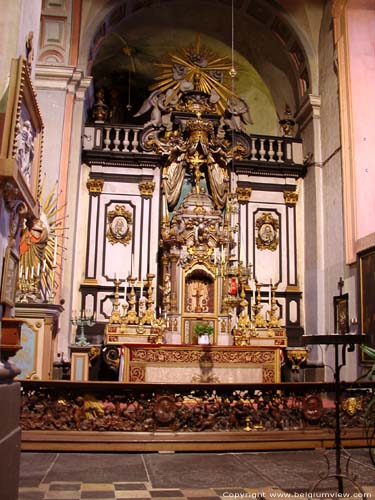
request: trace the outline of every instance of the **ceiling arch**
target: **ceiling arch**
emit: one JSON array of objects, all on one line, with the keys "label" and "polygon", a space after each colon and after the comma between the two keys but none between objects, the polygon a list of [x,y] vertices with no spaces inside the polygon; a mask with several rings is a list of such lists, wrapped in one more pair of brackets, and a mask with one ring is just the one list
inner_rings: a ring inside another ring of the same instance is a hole
[{"label": "ceiling arch", "polygon": [[[159,62],[165,54],[179,47],[188,45],[197,32],[202,33],[202,39],[222,54],[230,54],[232,38],[231,19],[231,0],[190,0],[188,11],[184,0],[134,0],[130,2],[111,2],[112,9],[109,8],[109,2],[103,1],[95,19],[90,18],[90,45],[87,55],[88,70],[98,80],[114,72],[126,73],[130,66],[135,67],[137,77],[145,82],[152,79],[154,62]],[[282,116],[286,104],[290,105],[293,111],[297,109],[304,95],[311,92],[311,71],[307,54],[312,52],[305,39],[301,42],[294,29],[289,21],[288,14],[280,4],[293,4],[293,0],[282,0],[278,3],[269,1],[251,0],[234,0],[234,42],[236,66],[240,66],[239,76],[236,86],[246,74],[245,85],[253,88],[252,98],[264,106],[266,101],[274,108],[275,116]],[[132,57],[127,57],[123,50],[127,45],[132,52]],[[88,48],[88,38],[82,44]],[[250,97],[250,107],[255,106]],[[97,28],[93,29],[95,21]]]}]

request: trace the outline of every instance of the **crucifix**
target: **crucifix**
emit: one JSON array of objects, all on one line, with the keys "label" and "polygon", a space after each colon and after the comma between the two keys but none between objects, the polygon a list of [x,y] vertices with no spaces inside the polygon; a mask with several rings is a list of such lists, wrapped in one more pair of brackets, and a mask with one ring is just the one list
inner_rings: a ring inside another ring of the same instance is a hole
[{"label": "crucifix", "polygon": [[202,283],[197,283],[195,289],[195,291],[196,293],[192,295],[196,300],[195,312],[202,312],[202,308],[200,304],[200,300],[202,297],[203,296]]},{"label": "crucifix", "polygon": [[200,166],[201,164],[205,163],[206,159],[202,158],[198,151],[195,151],[194,155],[190,160],[190,164],[193,166],[194,170],[196,193],[199,194],[200,192],[200,181],[201,177]]},{"label": "crucifix", "polygon": [[340,277],[340,278],[337,285],[338,285],[338,287],[340,291],[340,296],[342,296],[343,286],[344,288],[344,282],[342,277]]}]

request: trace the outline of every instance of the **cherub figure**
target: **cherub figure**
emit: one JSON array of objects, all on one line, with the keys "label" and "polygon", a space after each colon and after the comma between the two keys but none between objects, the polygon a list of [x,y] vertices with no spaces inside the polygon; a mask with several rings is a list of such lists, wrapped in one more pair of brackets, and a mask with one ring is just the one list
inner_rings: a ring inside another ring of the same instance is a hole
[{"label": "cherub figure", "polygon": [[229,116],[225,119],[225,123],[232,129],[233,129],[237,132],[243,132],[247,133],[246,126],[253,123],[248,106],[244,99],[237,97],[232,96],[227,102],[227,113]]}]

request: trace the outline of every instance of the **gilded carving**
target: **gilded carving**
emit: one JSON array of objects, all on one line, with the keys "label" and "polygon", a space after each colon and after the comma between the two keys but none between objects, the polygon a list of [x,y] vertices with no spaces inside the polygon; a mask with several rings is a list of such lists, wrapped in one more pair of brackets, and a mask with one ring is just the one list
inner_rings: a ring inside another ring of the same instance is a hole
[{"label": "gilded carving", "polygon": [[343,400],[341,405],[343,410],[350,416],[352,416],[362,409],[362,401],[360,397],[349,397]]},{"label": "gilded carving", "polygon": [[237,192],[237,198],[239,202],[246,202],[250,201],[252,190],[251,188],[247,187],[237,187],[236,194]]},{"label": "gilded carving", "polygon": [[9,247],[13,248],[19,231],[21,227],[22,220],[27,216],[28,212],[27,206],[21,198],[20,192],[18,188],[14,186],[11,182],[5,181],[0,187],[0,192],[3,195],[6,209],[10,213],[9,228],[9,233],[8,237]]},{"label": "gilded carving", "polygon": [[279,231],[279,221],[268,212],[265,212],[257,219],[256,224],[257,235],[256,240],[256,244],[258,249],[263,250],[269,250],[274,251],[277,249],[279,241],[278,231]]},{"label": "gilded carving", "polygon": [[132,213],[126,210],[124,205],[116,205],[114,210],[109,211],[107,215],[107,237],[108,241],[112,244],[120,243],[126,246],[130,242],[132,235],[131,227],[132,223]]},{"label": "gilded carving", "polygon": [[104,180],[99,178],[89,178],[87,182],[87,187],[89,192],[92,193],[101,193],[103,189],[104,184]]},{"label": "gilded carving", "polygon": [[155,182],[151,181],[143,181],[139,182],[139,189],[141,196],[146,198],[151,197],[152,197],[155,187]]},{"label": "gilded carving", "polygon": [[285,204],[290,205],[294,205],[297,203],[298,199],[298,193],[294,191],[286,191],[286,190],[283,192]]}]

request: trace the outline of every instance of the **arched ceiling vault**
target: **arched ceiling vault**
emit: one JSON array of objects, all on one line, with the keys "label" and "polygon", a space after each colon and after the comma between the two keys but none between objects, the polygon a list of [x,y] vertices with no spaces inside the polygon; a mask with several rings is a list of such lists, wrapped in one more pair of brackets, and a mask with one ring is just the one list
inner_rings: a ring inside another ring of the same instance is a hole
[{"label": "arched ceiling vault", "polygon": [[[106,79],[115,77],[124,83],[130,71],[132,80],[138,79],[138,85],[143,86],[145,96],[147,84],[151,84],[155,75],[155,63],[163,62],[168,53],[175,53],[178,48],[186,47],[194,43],[197,33],[201,34],[202,42],[219,55],[231,57],[232,34],[231,23],[231,0],[143,0],[121,1],[95,0],[96,18],[86,16],[86,27],[83,32],[89,34],[81,43],[81,65],[86,60],[88,71],[92,73],[96,85],[105,86]],[[294,113],[305,94],[313,92],[312,84],[315,80],[314,38],[308,32],[315,33],[313,24],[319,16],[323,0],[281,0],[277,2],[269,0],[234,0],[234,38],[235,64],[239,72],[236,81],[236,92],[246,96],[251,110],[255,106],[272,107],[276,118],[282,115],[288,103]],[[300,6],[311,3],[315,14],[309,18],[307,9]],[[300,26],[298,37],[292,26]],[[259,133],[268,133],[260,127]],[[134,82],[131,87],[133,93]]]}]

